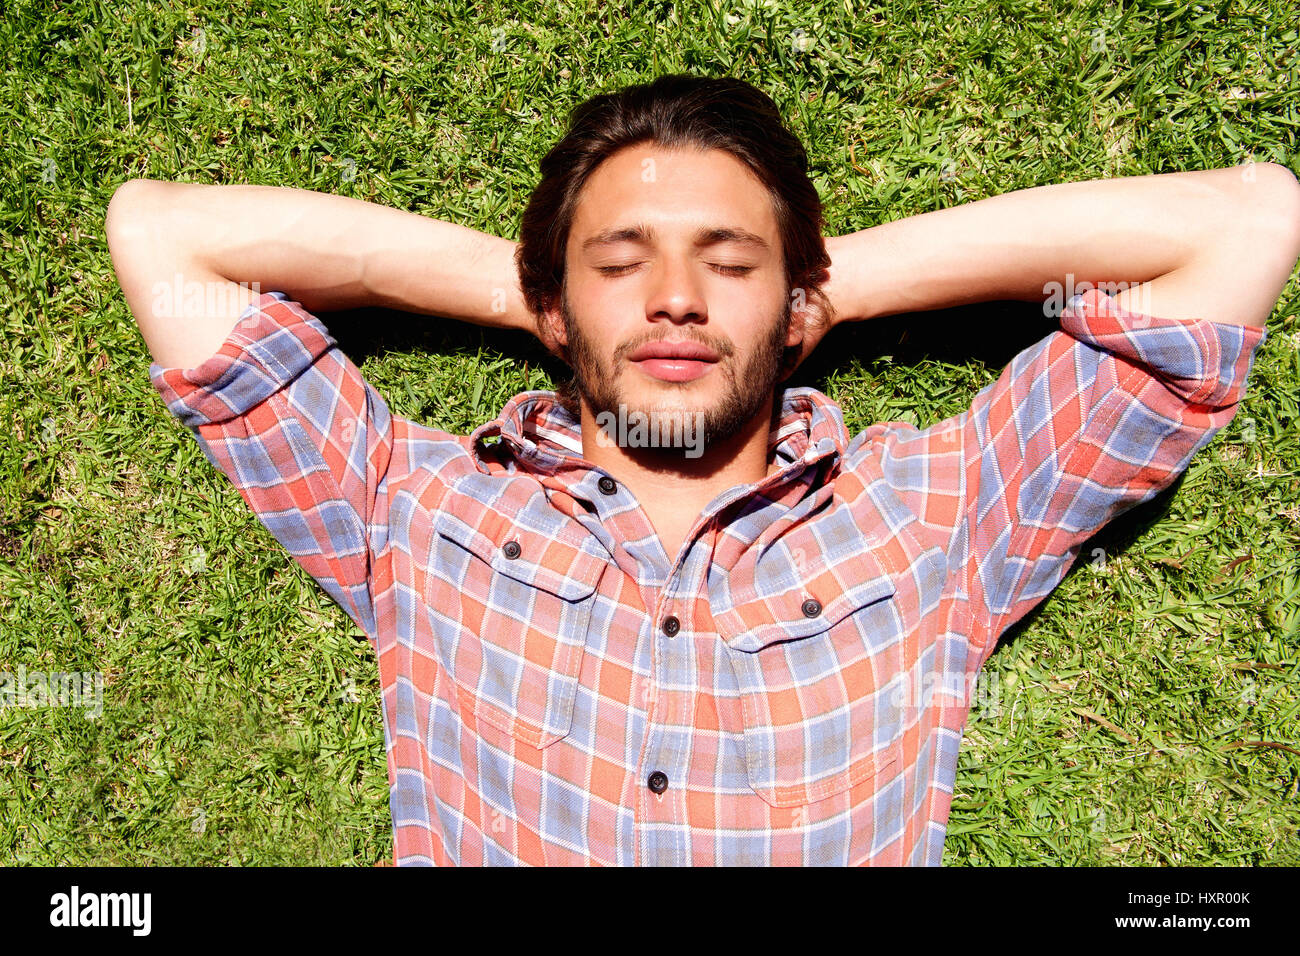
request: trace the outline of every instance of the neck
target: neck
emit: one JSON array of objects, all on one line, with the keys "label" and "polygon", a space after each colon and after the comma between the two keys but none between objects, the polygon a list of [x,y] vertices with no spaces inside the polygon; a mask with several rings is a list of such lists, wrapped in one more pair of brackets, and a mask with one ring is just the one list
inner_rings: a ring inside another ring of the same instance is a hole
[{"label": "neck", "polygon": [[740,431],[728,438],[705,445],[696,457],[688,457],[683,448],[626,447],[614,429],[604,430],[583,397],[581,401],[581,426],[584,458],[607,472],[630,490],[649,512],[656,508],[686,514],[688,510],[691,522],[720,493],[738,485],[758,482],[769,474],[768,447],[771,429],[776,427],[779,408],[774,400],[763,405]]}]

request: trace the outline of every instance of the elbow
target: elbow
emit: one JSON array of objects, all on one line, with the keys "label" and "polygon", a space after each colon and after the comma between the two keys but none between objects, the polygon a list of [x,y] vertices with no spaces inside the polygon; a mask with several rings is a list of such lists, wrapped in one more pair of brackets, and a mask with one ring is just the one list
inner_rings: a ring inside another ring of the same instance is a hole
[{"label": "elbow", "polygon": [[114,191],[105,213],[105,234],[110,250],[123,245],[133,230],[139,227],[139,209],[143,192],[147,191],[147,180],[133,179],[119,185]]},{"label": "elbow", "polygon": [[1292,171],[1284,165],[1271,162],[1257,165],[1254,170],[1255,180],[1250,184],[1256,189],[1255,203],[1264,229],[1292,252],[1292,261],[1300,255],[1300,182]]},{"label": "elbow", "polygon": [[140,230],[153,194],[155,181],[137,178],[126,181],[115,189],[106,210],[105,217],[105,234],[110,246],[121,243]]},{"label": "elbow", "polygon": [[138,207],[154,185],[154,181],[140,178],[134,178],[121,183],[114,191],[107,208],[106,219],[111,220],[122,217],[123,213]]},{"label": "elbow", "polygon": [[1290,168],[1282,164],[1270,162],[1257,165],[1257,175],[1259,181],[1289,200],[1293,203],[1300,203],[1300,182]]}]

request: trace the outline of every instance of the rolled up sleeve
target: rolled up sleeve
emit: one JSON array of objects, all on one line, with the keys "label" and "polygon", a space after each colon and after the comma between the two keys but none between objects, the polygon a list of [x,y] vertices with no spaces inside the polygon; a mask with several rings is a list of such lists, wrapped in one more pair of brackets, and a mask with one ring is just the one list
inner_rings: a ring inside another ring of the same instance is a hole
[{"label": "rolled up sleeve", "polygon": [[979,392],[968,411],[949,424],[961,447],[964,491],[955,562],[963,575],[972,615],[971,638],[983,663],[1000,634],[1042,600],[1067,574],[1083,543],[1116,516],[1148,500],[1173,483],[1199,451],[1235,416],[1257,351],[1266,337],[1266,329],[1212,321],[1165,319],[1123,310],[1101,290],[1074,297],[1061,316],[1060,330],[1017,355],[996,381]]},{"label": "rolled up sleeve", "polygon": [[373,640],[375,633],[375,612],[370,580],[373,544],[381,526],[381,498],[393,449],[393,420],[386,402],[362,377],[319,320],[281,292],[264,293],[246,309],[217,353],[198,367],[186,370],[150,364],[149,375],[171,413],[192,432],[207,459],[228,477],[265,527]]}]

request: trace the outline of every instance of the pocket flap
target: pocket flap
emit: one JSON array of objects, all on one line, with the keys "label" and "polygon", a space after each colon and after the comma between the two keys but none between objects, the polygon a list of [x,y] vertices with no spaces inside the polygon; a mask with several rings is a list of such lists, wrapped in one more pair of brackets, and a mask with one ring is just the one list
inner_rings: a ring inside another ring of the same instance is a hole
[{"label": "pocket flap", "polygon": [[[869,550],[856,551],[836,560],[776,541],[750,568],[736,567],[720,585],[710,590],[711,612],[720,637],[731,649],[753,652],[780,641],[804,638],[824,632],[857,610],[896,594],[896,583]],[[816,614],[808,615],[806,604],[811,599],[820,606]]]},{"label": "pocket flap", "polygon": [[[591,538],[584,533],[583,539],[559,524],[542,532],[521,521],[514,522],[485,510],[482,526],[473,526],[450,512],[443,511],[436,514],[433,524],[436,532],[474,554],[498,572],[517,581],[571,601],[580,601],[595,592],[608,561],[603,556],[584,550],[584,543]],[[513,541],[518,547],[518,554],[511,558],[505,546]]]}]

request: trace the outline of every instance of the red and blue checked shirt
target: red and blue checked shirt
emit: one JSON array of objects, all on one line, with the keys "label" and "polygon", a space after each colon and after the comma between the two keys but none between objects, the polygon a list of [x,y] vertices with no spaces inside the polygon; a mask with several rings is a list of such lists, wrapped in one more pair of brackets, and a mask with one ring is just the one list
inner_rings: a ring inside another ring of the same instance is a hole
[{"label": "red and blue checked shirt", "polygon": [[279,292],[264,293],[243,315],[217,354],[193,370],[149,368],[163,399],[273,535],[370,637],[380,671],[395,858],[397,864],[939,864],[974,677],[1002,633],[1061,582],[1085,540],[1115,516],[1166,488],[1235,413],[1265,329],[1212,322],[1161,319],[1122,310],[1100,291],[1072,298],[1053,333],[1017,355],[966,411],[925,429],[887,421],[850,437],[838,406],[813,388],[786,389],[779,431],[771,435],[772,475],[718,496],[702,515],[674,564],[642,509],[620,482],[582,458],[580,428],[547,391],[524,391],[468,437],[395,417],[317,318]]}]

